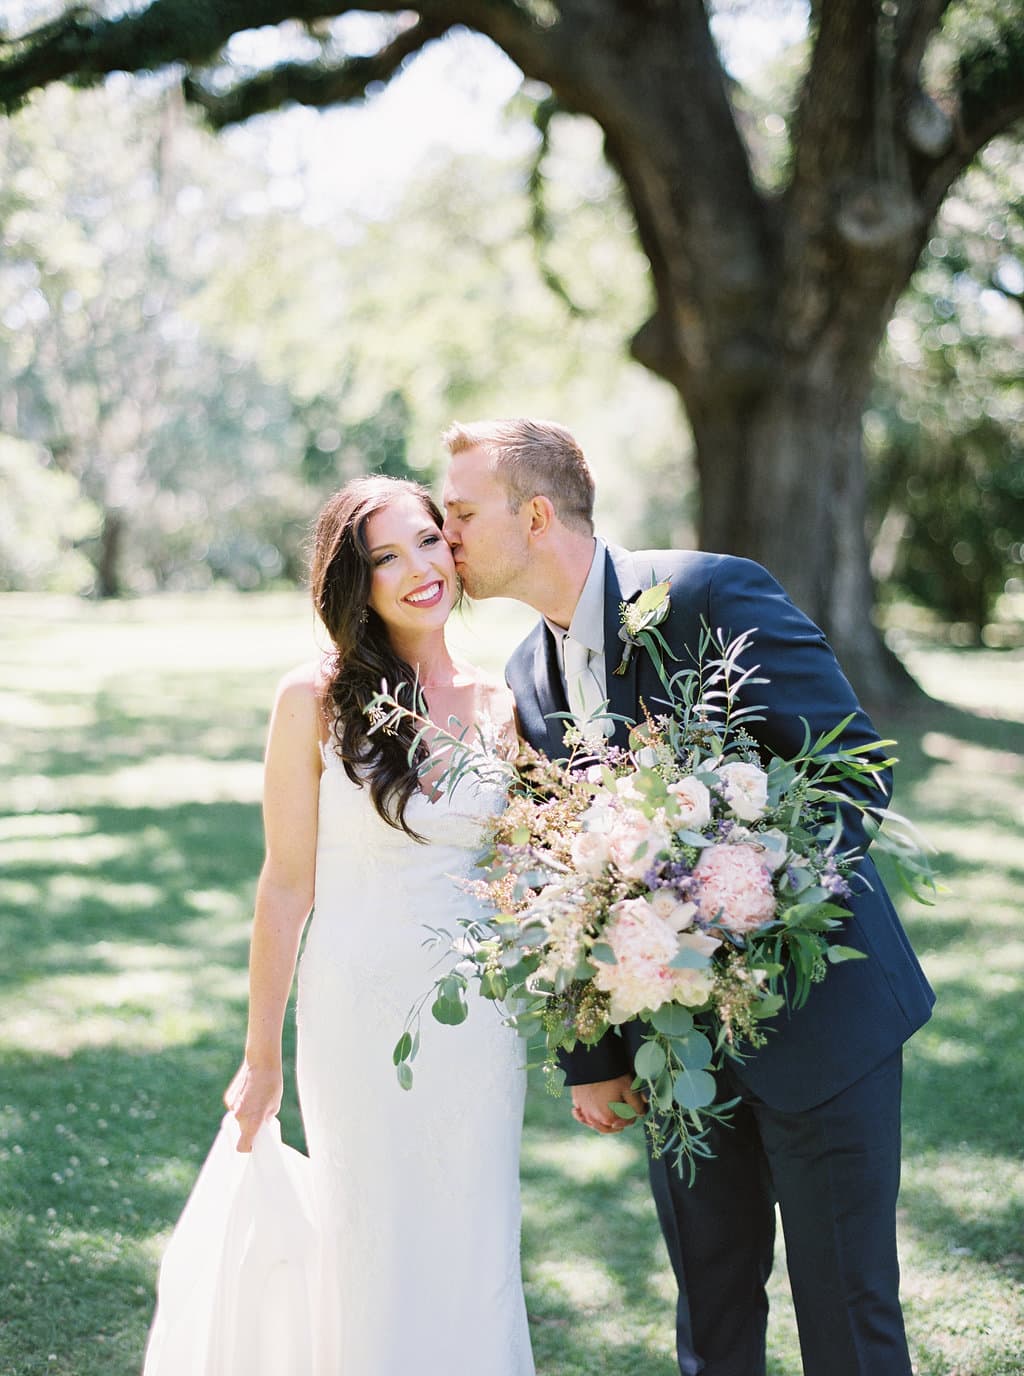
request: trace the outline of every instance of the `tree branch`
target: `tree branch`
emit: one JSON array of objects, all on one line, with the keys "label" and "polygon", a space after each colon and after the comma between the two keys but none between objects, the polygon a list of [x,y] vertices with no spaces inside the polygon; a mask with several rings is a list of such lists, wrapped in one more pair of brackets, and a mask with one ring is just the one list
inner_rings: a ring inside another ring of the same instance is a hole
[{"label": "tree branch", "polygon": [[1024,16],[1018,16],[982,36],[961,53],[957,62],[953,145],[945,155],[931,160],[921,159],[915,169],[918,191],[929,219],[933,217],[949,188],[987,142],[1024,118],[1024,81],[1020,78],[1024,67]]},{"label": "tree branch", "polygon": [[949,6],[951,0],[903,0],[897,15],[896,26],[896,64],[905,93],[914,90],[918,84],[920,67],[928,41],[937,29],[944,13]]},{"label": "tree branch", "polygon": [[0,104],[10,113],[34,90],[64,79],[95,80],[114,71],[155,70],[174,63],[201,64],[211,61],[226,41],[236,32],[295,18],[309,21],[326,18],[353,6],[335,4],[330,0],[222,0],[205,4],[187,0],[155,0],[145,11],[110,20],[98,17],[83,5],[75,5],[54,22],[0,45]]},{"label": "tree branch", "polygon": [[806,181],[817,185],[835,176],[836,170],[863,174],[864,131],[870,124],[874,103],[878,16],[874,0],[834,0],[821,7],[818,34],[794,123],[794,183],[797,188]]},{"label": "tree branch", "polygon": [[218,129],[279,108],[289,102],[315,107],[322,107],[354,101],[364,96],[370,84],[387,82],[407,60],[431,40],[440,37],[449,26],[446,22],[420,19],[402,31],[388,44],[375,54],[350,58],[337,65],[284,63],[240,83],[225,92],[213,92],[189,75],[183,83],[186,100],[202,107],[211,127]]},{"label": "tree branch", "polygon": [[[435,32],[463,23],[489,36],[529,73],[545,81],[572,46],[557,24],[547,29],[514,0],[423,0],[412,6],[399,0],[154,0],[144,11],[109,20],[99,17],[85,4],[72,5],[55,21],[15,39],[0,39],[0,107],[11,113],[34,90],[62,80],[92,81],[115,71],[157,70],[177,62],[189,66],[209,65],[234,33],[295,20],[307,22],[335,18],[354,11],[396,15],[413,8]],[[357,69],[353,67],[347,80],[355,80]],[[363,86],[376,78],[367,76]]]}]

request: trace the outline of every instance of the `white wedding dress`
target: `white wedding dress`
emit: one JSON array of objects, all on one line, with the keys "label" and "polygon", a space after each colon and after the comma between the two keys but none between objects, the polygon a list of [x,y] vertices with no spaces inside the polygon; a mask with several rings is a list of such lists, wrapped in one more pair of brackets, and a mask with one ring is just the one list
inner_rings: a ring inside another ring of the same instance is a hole
[{"label": "white wedding dress", "polygon": [[470,1016],[462,1027],[441,1026],[424,1009],[422,1042],[409,1092],[398,1085],[391,1055],[411,1005],[433,986],[440,949],[424,946],[428,926],[457,932],[457,915],[474,912],[475,902],[452,881],[470,873],[480,842],[481,820],[501,805],[500,795],[469,775],[434,802],[418,790],[406,808],[409,823],[428,843],[420,844],[382,822],[368,793],[354,784],[329,746],[320,791],[315,905],[299,970],[297,1072],[321,1251],[314,1376],[534,1376],[520,1270],[519,1145],[525,1087],[524,1049],[493,1004],[470,991]]}]

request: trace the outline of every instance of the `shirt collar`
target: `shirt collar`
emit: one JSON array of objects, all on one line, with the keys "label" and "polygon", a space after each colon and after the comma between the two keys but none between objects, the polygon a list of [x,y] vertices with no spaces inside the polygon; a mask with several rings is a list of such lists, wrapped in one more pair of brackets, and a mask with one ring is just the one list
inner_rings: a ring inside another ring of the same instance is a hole
[{"label": "shirt collar", "polygon": [[596,656],[604,652],[604,604],[606,543],[599,537],[594,538],[594,552],[589,571],[575,609],[568,629],[559,626],[545,616],[544,621],[561,649],[561,641],[568,635]]}]

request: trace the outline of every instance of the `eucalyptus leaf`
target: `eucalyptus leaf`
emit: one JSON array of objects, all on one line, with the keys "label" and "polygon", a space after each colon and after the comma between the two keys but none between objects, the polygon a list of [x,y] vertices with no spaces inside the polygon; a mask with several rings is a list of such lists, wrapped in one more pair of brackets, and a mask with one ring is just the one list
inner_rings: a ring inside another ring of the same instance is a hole
[{"label": "eucalyptus leaf", "polygon": [[413,1083],[413,1073],[410,1066],[407,1062],[403,1061],[397,1065],[397,1077],[401,1088],[405,1090],[411,1090]]},{"label": "eucalyptus leaf", "polygon": [[660,609],[664,603],[667,615],[668,598],[670,586],[668,579],[654,584],[642,592],[636,599],[633,605],[640,616],[645,616]]},{"label": "eucalyptus leaf", "polygon": [[706,969],[710,963],[711,956],[687,947],[682,947],[668,963],[668,968],[675,969]]},{"label": "eucalyptus leaf", "polygon": [[614,1114],[619,1118],[631,1122],[638,1116],[636,1110],[630,1105],[618,1102],[611,1102],[609,1106]]},{"label": "eucalyptus leaf", "polygon": [[666,1004],[651,1014],[649,1021],[656,1031],[670,1037],[685,1036],[693,1027],[693,1015],[685,1008],[676,1004]]},{"label": "eucalyptus leaf", "polygon": [[393,1052],[393,1062],[396,1067],[402,1062],[409,1059],[412,1049],[412,1038],[409,1032],[405,1031],[397,1042]]},{"label": "eucalyptus leaf", "polygon": [[596,942],[591,949],[590,955],[593,960],[602,964],[608,964],[613,965],[618,963],[617,958],[613,949],[607,942]]},{"label": "eucalyptus leaf", "polygon": [[634,1059],[634,1067],[636,1074],[645,1080],[653,1082],[660,1076],[666,1067],[667,1059],[665,1050],[657,1041],[648,1040],[641,1045]]},{"label": "eucalyptus leaf", "polygon": [[705,848],[715,843],[711,839],[704,836],[700,833],[688,830],[677,830],[674,835],[685,845],[697,848]]},{"label": "eucalyptus leaf", "polygon": [[652,1096],[658,1108],[668,1112],[674,1104],[672,1076],[665,1070],[652,1085]]},{"label": "eucalyptus leaf", "polygon": [[703,1070],[710,1064],[713,1057],[713,1050],[710,1040],[701,1032],[694,1028],[683,1037],[672,1039],[672,1049],[677,1058],[687,1070],[694,1072]]},{"label": "eucalyptus leaf", "polygon": [[456,1026],[465,1021],[468,1015],[468,1008],[464,1001],[460,998],[439,997],[432,1006],[431,1011],[436,1021],[444,1025]]},{"label": "eucalyptus leaf", "polygon": [[491,969],[487,969],[481,975],[479,993],[484,997],[493,1000],[500,1000],[506,997],[508,990],[508,979],[504,972]]},{"label": "eucalyptus leaf", "polygon": [[693,1071],[684,1068],[676,1077],[673,1087],[673,1100],[682,1108],[688,1110],[698,1110],[711,1104],[715,1097],[717,1086],[712,1075],[703,1070]]}]

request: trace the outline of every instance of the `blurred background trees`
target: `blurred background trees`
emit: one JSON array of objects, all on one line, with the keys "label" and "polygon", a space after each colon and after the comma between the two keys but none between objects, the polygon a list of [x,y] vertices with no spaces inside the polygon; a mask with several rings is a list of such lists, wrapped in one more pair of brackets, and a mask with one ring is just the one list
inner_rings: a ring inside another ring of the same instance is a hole
[{"label": "blurred background trees", "polygon": [[877,368],[875,398],[866,418],[874,529],[873,570],[888,599],[904,595],[954,627],[954,636],[964,643],[979,642],[1007,587],[1020,587],[1024,570],[1024,334],[1021,305],[1024,300],[1024,157],[1019,141],[1003,139],[989,146],[947,199],[914,280],[897,307]]},{"label": "blurred background trees", "polygon": [[[242,160],[202,130],[173,87],[114,82],[101,91],[51,90],[0,128],[0,431],[22,443],[0,453],[9,540],[0,532],[0,583],[7,588],[75,590],[105,596],[227,582],[245,590],[302,578],[305,530],[322,497],[349,477],[369,469],[434,481],[441,458],[438,436],[450,419],[507,410],[510,396],[528,396],[535,412],[585,416],[584,437],[602,476],[602,501],[622,539],[676,544],[693,539],[692,480],[679,462],[682,429],[672,392],[624,356],[620,341],[648,295],[644,264],[630,237],[630,224],[591,129],[566,128],[552,152],[568,170],[550,212],[563,232],[559,251],[587,265],[575,285],[603,310],[574,314],[546,286],[530,244],[527,158],[472,160],[453,155],[422,173],[386,213],[312,225],[295,216],[291,200],[304,195],[301,179],[273,173],[264,139]],[[74,520],[40,519],[40,502],[59,507],[58,492],[78,494]],[[627,447],[636,467],[614,462]]]},{"label": "blurred background trees", "polygon": [[[773,384],[718,376],[713,424],[681,341],[651,349],[668,298],[643,200],[607,129],[570,111],[587,103],[527,82],[508,106],[509,141],[493,151],[433,158],[394,196],[368,196],[366,207],[310,215],[317,172],[298,155],[283,156],[272,115],[245,126],[245,140],[214,140],[201,129],[173,75],[136,81],[117,76],[90,92],[51,86],[0,126],[0,476],[0,586],[69,588],[101,595],[227,582],[246,589],[300,577],[305,523],[326,490],[364,468],[434,477],[438,432],[450,418],[524,410],[559,417],[575,427],[598,473],[601,528],[632,545],[686,544],[711,530],[710,547],[727,547],[731,519],[740,552],[779,549],[782,561],[838,539],[855,483],[861,424],[846,434],[857,387],[830,373],[768,423]],[[886,332],[863,425],[873,574],[884,603],[909,598],[968,640],[979,638],[1024,571],[1021,348],[1024,343],[1024,176],[1018,140],[991,137],[944,202]],[[792,25],[802,6],[779,2],[772,13],[795,37],[727,87],[753,190],[771,217],[791,202],[802,148],[796,135],[823,74],[813,67],[828,15]],[[296,74],[278,59],[313,50],[350,74],[336,100],[376,89],[358,54],[327,24],[278,36],[261,61],[229,44],[228,63],[185,89],[221,122],[296,96]],[[955,75],[968,102],[1011,82],[1001,113],[1013,110],[1012,59],[1022,11],[1016,0],[965,0],[953,7],[925,65],[931,84]],[[872,10],[875,89],[895,43],[912,66],[943,6]],[[893,181],[886,200],[847,207],[871,254],[897,252],[874,238],[900,206]],[[949,150],[949,109],[918,95],[914,137]],[[459,32],[444,40],[455,80],[481,58],[486,41]],[[764,470],[791,455],[807,506],[786,505]],[[816,491],[823,449],[845,453],[854,477]],[[715,27],[761,23],[751,6],[722,2],[712,10]],[[769,293],[762,303],[757,355],[788,307]],[[827,623],[844,584],[799,599]],[[850,624],[867,612],[860,591],[836,612]],[[375,39],[417,44],[364,15]],[[22,17],[53,17],[63,5],[25,2]],[[970,65],[978,53],[1012,62],[1007,71]],[[708,222],[709,250],[720,264],[729,250]],[[633,349],[648,367],[627,359],[623,344],[647,316]],[[825,299],[809,278],[800,299],[808,309]],[[698,432],[696,445],[677,404],[682,395]],[[243,109],[224,111],[231,89],[244,93]],[[362,153],[338,135],[338,160]],[[825,251],[807,230],[806,262]],[[860,289],[838,269],[848,302]]]}]

